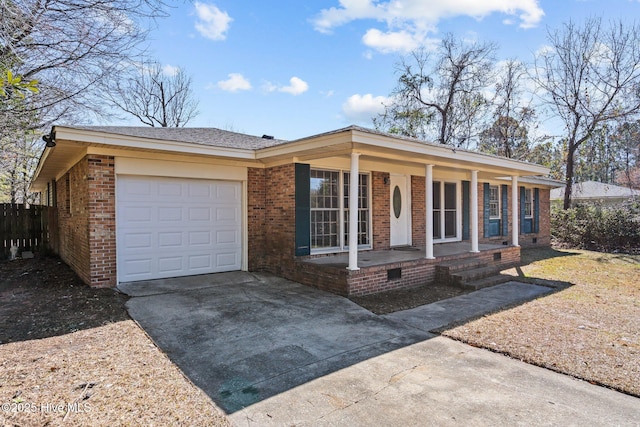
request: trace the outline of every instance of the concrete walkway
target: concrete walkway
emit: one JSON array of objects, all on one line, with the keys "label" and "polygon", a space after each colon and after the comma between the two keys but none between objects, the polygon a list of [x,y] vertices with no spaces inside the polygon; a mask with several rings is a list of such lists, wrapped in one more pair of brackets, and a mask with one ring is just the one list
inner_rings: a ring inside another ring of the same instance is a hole
[{"label": "concrete walkway", "polygon": [[457,321],[542,295],[550,288],[513,282],[404,312],[379,317],[343,298],[271,276],[245,273],[229,273],[121,285],[120,289],[133,296],[127,303],[129,313],[195,384],[201,388],[240,426],[296,425],[301,426],[334,425],[640,425],[640,400],[429,333],[451,321]]},{"label": "concrete walkway", "polygon": [[552,288],[512,281],[459,296],[414,308],[385,315],[387,319],[402,323],[427,332],[434,331],[451,324],[469,320],[501,309],[516,304],[528,301],[551,292]]}]

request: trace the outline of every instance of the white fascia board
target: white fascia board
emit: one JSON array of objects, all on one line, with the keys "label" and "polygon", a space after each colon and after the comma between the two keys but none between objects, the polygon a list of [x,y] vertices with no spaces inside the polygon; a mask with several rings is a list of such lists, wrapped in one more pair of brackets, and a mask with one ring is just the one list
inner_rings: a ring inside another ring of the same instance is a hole
[{"label": "white fascia board", "polygon": [[422,143],[400,139],[391,138],[383,135],[373,134],[355,130],[353,133],[353,141],[362,144],[390,149],[399,150],[408,153],[414,153],[420,155],[445,158],[448,160],[455,159],[462,162],[469,163],[490,165],[494,167],[520,170],[523,175],[549,175],[549,169],[542,166],[525,162],[479,153],[473,152],[444,145],[428,143]]},{"label": "white fascia board", "polygon": [[[537,176],[519,176],[519,182],[529,184],[537,185],[541,185],[550,188],[559,188],[565,186],[565,182],[558,180],[550,178]],[[497,179],[508,181],[511,181],[511,177],[501,177]]]},{"label": "white fascia board", "polygon": [[44,183],[39,183],[39,176],[42,170],[42,168],[45,163],[47,158],[51,152],[51,148],[46,146],[40,157],[35,171],[32,177],[32,181],[30,185],[30,191],[34,192],[39,191],[43,188]]},{"label": "white fascia board", "polygon": [[233,148],[209,146],[201,144],[172,141],[113,134],[97,131],[60,127],[56,126],[55,131],[56,139],[82,142],[92,144],[105,145],[129,148],[166,151],[184,154],[192,154],[233,158],[248,160],[255,160],[255,151],[250,149],[237,149]]}]

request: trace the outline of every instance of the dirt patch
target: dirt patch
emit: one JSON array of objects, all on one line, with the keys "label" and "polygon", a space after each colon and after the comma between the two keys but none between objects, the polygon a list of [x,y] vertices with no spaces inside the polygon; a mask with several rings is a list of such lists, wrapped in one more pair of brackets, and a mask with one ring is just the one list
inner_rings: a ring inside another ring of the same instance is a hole
[{"label": "dirt patch", "polygon": [[471,292],[471,290],[435,283],[404,289],[400,289],[383,292],[377,294],[355,297],[350,298],[353,302],[374,313],[380,315],[413,308],[423,305],[465,294]]},{"label": "dirt patch", "polygon": [[43,258],[0,262],[0,360],[0,425],[48,425],[203,425],[226,426],[231,424],[207,396],[186,378],[127,315],[124,305],[127,298],[111,289],[94,289],[87,286],[58,258]]},{"label": "dirt patch", "polygon": [[559,251],[551,249],[528,249],[521,253],[525,266],[507,272],[531,280],[539,279],[571,283],[575,285],[558,292],[514,308],[487,316],[443,332],[443,335],[480,347],[503,353],[526,362],[541,366],[640,397],[640,286],[640,256],[607,254],[585,251]]},{"label": "dirt patch", "polygon": [[0,324],[9,326],[0,330],[0,343],[4,343],[50,337],[74,332],[110,323],[130,319],[124,307],[127,297],[111,289],[96,289],[85,285],[69,267],[56,257],[38,257],[38,258],[0,262],[0,300],[2,304],[0,311]]}]

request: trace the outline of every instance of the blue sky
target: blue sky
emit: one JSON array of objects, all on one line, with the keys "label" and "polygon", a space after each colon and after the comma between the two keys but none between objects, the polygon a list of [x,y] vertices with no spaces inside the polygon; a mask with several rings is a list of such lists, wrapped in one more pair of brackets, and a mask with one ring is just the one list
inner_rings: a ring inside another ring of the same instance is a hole
[{"label": "blue sky", "polygon": [[[640,0],[445,0],[285,0],[275,1],[253,0],[203,0],[181,3],[169,11],[170,17],[159,20],[150,35],[150,53],[170,71],[172,67],[181,66],[193,77],[193,88],[200,102],[200,115],[189,126],[215,127],[258,135],[267,134],[284,139],[295,139],[355,124],[372,127],[370,118],[380,111],[380,104],[395,86],[394,65],[401,56],[420,44],[432,45],[447,32],[466,38],[499,44],[498,59],[517,58],[530,62],[534,52],[544,46],[547,28],[556,28],[570,19],[579,22],[589,16],[602,16],[606,19],[632,19],[639,16]],[[128,120],[126,124],[139,124]]]}]

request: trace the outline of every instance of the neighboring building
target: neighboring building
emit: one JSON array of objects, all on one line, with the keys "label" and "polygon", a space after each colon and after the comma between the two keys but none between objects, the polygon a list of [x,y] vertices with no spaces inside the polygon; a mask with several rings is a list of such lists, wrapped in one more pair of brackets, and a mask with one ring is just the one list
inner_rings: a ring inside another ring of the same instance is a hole
[{"label": "neighboring building", "polygon": [[354,126],[289,142],[208,128],[75,127],[55,126],[50,135],[52,140],[43,153],[34,178],[33,190],[41,192],[44,203],[55,207],[57,217],[51,239],[53,248],[89,285],[111,287],[124,282],[237,270],[264,271],[344,295],[365,294],[432,281],[438,267],[463,258],[500,268],[520,261],[520,245],[548,245],[550,241],[550,189],[559,185],[546,177],[549,169],[536,165],[386,134]]},{"label": "neighboring building", "polygon": [[[581,203],[598,203],[606,205],[613,205],[622,203],[632,199],[640,197],[640,190],[636,190],[625,187],[593,181],[588,181],[574,184],[572,188],[571,202],[572,206]],[[555,188],[551,190],[551,198],[553,205],[562,206],[564,202],[565,187],[560,188]]]}]

